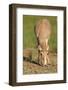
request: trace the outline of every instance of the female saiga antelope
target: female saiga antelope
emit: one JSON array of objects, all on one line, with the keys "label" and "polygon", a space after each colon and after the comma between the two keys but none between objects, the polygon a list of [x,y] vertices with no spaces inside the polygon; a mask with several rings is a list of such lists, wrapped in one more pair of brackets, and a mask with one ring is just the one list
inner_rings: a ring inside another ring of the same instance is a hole
[{"label": "female saiga antelope", "polygon": [[42,66],[49,64],[49,59],[48,55],[49,47],[48,42],[51,32],[51,27],[50,22],[46,19],[42,19],[38,21],[35,27],[35,33],[37,38],[38,46],[38,56],[39,64],[44,65]]}]

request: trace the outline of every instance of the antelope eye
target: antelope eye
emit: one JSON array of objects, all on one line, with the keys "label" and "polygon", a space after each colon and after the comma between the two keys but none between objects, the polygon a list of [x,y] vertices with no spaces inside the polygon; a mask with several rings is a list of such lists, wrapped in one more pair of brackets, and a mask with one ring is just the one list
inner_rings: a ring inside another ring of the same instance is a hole
[{"label": "antelope eye", "polygon": [[41,50],[40,52],[41,56],[43,53]]},{"label": "antelope eye", "polygon": [[41,55],[43,54],[41,53],[40,53]]}]

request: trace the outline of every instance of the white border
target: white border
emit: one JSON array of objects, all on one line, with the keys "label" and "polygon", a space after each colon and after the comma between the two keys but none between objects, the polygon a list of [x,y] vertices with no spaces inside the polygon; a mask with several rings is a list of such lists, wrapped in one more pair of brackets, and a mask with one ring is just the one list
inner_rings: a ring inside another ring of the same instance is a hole
[{"label": "white border", "polygon": [[[64,26],[63,21],[63,13],[65,13],[61,10],[62,11],[56,10],[49,10],[45,9],[47,10],[37,9],[29,9],[25,8],[21,9],[23,8],[18,8],[17,11],[17,68],[16,66],[17,70],[17,74],[16,72],[17,77],[17,79],[16,77],[17,82],[30,82],[39,81],[43,81],[58,80],[63,80],[63,27],[64,29],[63,24]],[[57,25],[58,23],[57,27],[58,26],[57,28],[58,32],[58,37],[57,35],[58,39],[57,37],[58,41],[57,39],[58,43],[58,56],[57,54],[58,67],[57,68],[58,72],[53,74],[41,74],[33,75],[35,74],[31,75],[25,75],[21,74],[23,73],[23,68],[22,70],[23,66],[22,68],[23,64],[23,54],[22,56],[23,50],[23,18],[21,17],[25,14],[26,15],[35,15],[50,16],[57,16],[57,22],[58,20]]]}]

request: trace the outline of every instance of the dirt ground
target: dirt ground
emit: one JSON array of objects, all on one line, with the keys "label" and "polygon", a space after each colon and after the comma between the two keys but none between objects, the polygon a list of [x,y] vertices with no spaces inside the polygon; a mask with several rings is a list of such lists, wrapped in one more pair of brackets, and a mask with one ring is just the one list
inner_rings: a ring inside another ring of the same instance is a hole
[{"label": "dirt ground", "polygon": [[57,54],[55,53],[49,53],[50,63],[50,65],[46,66],[42,66],[38,64],[37,53],[34,52],[33,56],[32,54],[32,59],[30,60],[25,60],[27,59],[23,60],[23,74],[28,74],[26,75],[31,74],[38,74],[51,73],[56,73],[57,71]]}]

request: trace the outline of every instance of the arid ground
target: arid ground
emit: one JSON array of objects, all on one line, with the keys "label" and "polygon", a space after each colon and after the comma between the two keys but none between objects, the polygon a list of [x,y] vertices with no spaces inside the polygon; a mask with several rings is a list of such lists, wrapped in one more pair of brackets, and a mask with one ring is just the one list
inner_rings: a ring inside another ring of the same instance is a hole
[{"label": "arid ground", "polygon": [[[56,73],[57,71],[57,57],[56,53],[49,53],[50,63],[48,66],[42,66],[38,64],[38,60],[37,55],[38,55],[36,51],[34,51],[32,55],[32,59],[31,60],[27,59],[27,58],[23,60],[23,74],[38,74],[51,73]],[[34,52],[35,52],[35,53],[34,54]]]}]

